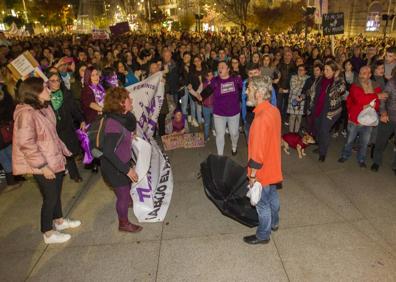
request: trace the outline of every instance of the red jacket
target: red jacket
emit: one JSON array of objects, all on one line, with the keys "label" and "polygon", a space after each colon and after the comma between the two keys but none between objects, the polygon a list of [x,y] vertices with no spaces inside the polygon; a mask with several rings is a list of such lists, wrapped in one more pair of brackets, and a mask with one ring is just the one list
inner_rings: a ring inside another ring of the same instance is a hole
[{"label": "red jacket", "polygon": [[359,114],[364,108],[364,106],[368,105],[373,100],[375,100],[375,108],[377,112],[379,110],[380,102],[377,94],[381,93],[381,87],[374,88],[374,93],[365,93],[363,89],[354,82],[351,86],[349,94],[347,98],[346,105],[348,113],[348,117],[349,121],[354,123],[359,124],[357,119]]}]

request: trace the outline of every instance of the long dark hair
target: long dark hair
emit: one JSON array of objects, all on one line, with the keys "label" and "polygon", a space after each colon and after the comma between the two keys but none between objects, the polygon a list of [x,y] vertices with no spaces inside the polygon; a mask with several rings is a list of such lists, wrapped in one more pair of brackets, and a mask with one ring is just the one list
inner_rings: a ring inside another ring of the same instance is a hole
[{"label": "long dark hair", "polygon": [[41,103],[38,97],[43,91],[44,89],[44,81],[42,78],[36,77],[32,77],[28,78],[19,85],[18,90],[15,97],[18,104],[27,104],[31,106],[35,109],[40,109],[48,107],[48,103]]},{"label": "long dark hair", "polygon": [[91,66],[87,68],[84,74],[84,80],[83,82],[84,86],[91,86],[92,82],[91,80],[91,76],[93,72],[93,71],[97,70],[95,71],[99,72],[98,68],[94,67],[95,66]]}]

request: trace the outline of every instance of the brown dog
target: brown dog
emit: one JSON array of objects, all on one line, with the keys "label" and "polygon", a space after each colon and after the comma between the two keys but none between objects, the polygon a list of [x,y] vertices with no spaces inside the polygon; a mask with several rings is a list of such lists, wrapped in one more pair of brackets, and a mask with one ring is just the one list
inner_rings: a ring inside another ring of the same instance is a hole
[{"label": "brown dog", "polygon": [[282,142],[281,144],[285,153],[289,155],[290,153],[289,149],[290,147],[296,149],[298,153],[298,157],[301,159],[304,156],[306,156],[305,152],[305,148],[309,146],[310,144],[314,144],[315,142],[314,138],[306,132],[302,137],[299,134],[295,133],[288,133],[283,135],[282,136]]}]

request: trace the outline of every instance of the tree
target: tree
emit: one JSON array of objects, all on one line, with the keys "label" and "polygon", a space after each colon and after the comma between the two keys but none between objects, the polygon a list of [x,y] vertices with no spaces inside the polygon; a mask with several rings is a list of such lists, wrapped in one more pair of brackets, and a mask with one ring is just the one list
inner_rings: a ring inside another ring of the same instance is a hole
[{"label": "tree", "polygon": [[218,6],[218,10],[221,14],[223,16],[230,21],[240,26],[243,32],[244,31],[246,30],[247,19],[248,17],[248,10],[250,2],[250,0],[214,0],[214,1]]},{"label": "tree", "polygon": [[179,23],[181,32],[182,31],[189,31],[194,24],[195,20],[194,16],[192,13],[188,13],[183,15],[182,14],[179,18]]},{"label": "tree", "polygon": [[267,5],[261,5],[259,6],[255,5],[253,9],[254,13],[254,23],[259,26],[263,29],[270,29],[274,32],[283,32],[294,26],[298,23],[302,21],[304,18],[303,10],[300,8],[304,6],[305,1],[301,1],[297,2],[282,2],[279,7],[272,8]]},{"label": "tree", "polygon": [[3,18],[4,22],[5,23],[9,26],[13,25],[12,24],[12,23],[16,23],[14,24],[19,28],[20,28],[25,24],[25,20],[23,18],[11,16],[7,16]]},{"label": "tree", "polygon": [[25,1],[27,2],[30,18],[38,21],[45,25],[54,26],[62,26],[63,22],[62,21],[62,12],[63,8],[67,5],[66,0],[37,0],[33,1]]}]

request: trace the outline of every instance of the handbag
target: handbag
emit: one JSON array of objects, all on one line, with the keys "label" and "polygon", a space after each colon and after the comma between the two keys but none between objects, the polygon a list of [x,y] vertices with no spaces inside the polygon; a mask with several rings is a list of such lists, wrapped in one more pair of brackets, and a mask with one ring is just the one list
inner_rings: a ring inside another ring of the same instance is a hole
[{"label": "handbag", "polygon": [[7,123],[0,126],[0,132],[3,143],[6,144],[12,143],[13,131],[13,121],[11,121]]},{"label": "handbag", "polygon": [[375,99],[370,102],[370,106],[367,107],[360,112],[358,116],[358,123],[364,126],[377,126],[379,122],[378,115],[375,109],[374,110],[375,103]]}]

